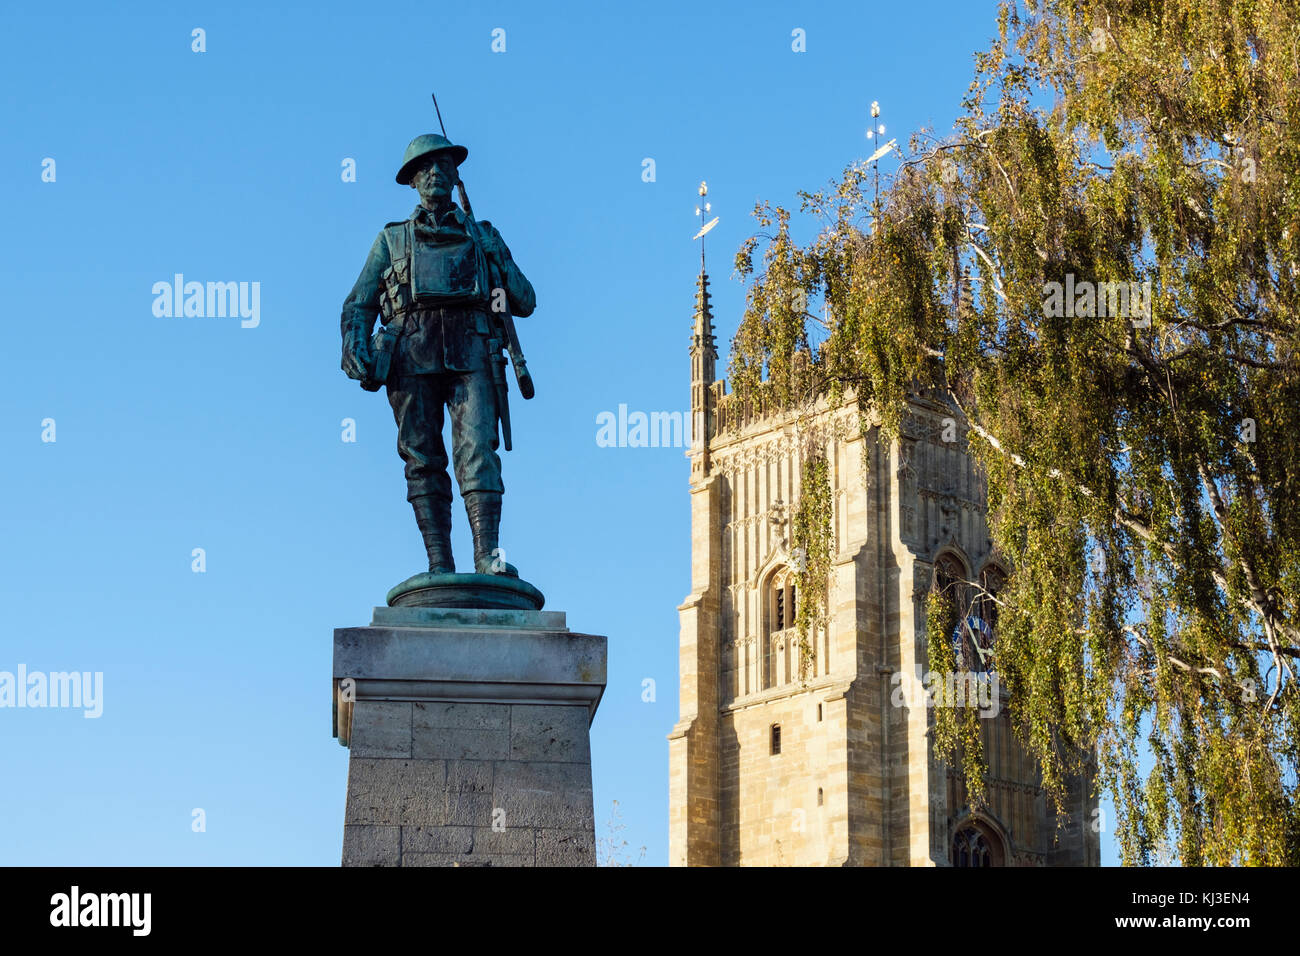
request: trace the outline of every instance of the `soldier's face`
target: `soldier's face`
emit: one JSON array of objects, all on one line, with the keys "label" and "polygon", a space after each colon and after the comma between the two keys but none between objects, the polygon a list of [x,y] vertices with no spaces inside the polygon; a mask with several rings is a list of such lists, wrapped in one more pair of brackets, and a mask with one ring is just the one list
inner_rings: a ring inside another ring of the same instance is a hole
[{"label": "soldier's face", "polygon": [[431,156],[412,177],[411,184],[418,192],[424,205],[429,206],[445,204],[450,198],[452,190],[458,178],[456,164],[450,155],[444,153]]}]

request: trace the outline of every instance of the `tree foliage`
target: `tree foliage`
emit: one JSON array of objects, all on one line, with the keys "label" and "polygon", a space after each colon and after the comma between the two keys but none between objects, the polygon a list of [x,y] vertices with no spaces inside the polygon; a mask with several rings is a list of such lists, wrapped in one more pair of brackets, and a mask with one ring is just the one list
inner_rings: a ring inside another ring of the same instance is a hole
[{"label": "tree foliage", "polygon": [[805,245],[793,240],[788,210],[763,203],[754,212],[763,231],[740,248],[736,267],[754,280],[733,348],[731,376],[736,395],[794,407],[852,398],[895,436],[910,396],[922,390],[949,403],[986,478],[994,544],[1013,571],[1000,599],[996,660],[1012,714],[1055,797],[1084,754],[1095,752],[1102,782],[1114,796],[1123,860],[1143,864],[1168,841],[1184,864],[1300,864],[1300,810],[1297,806],[1300,626],[1300,4],[1295,0],[1024,0],[1002,4],[992,46],[975,56],[975,75],[951,137],[916,133],[875,202],[864,163],[852,166],[832,188],[803,196],[803,212],[818,217],[821,231]]},{"label": "tree foliage", "polygon": [[795,551],[796,593],[800,595],[796,610],[795,624],[799,638],[799,673],[802,681],[807,683],[815,657],[814,648],[817,634],[828,624],[827,589],[835,547],[832,519],[833,509],[829,464],[824,454],[810,448],[805,450],[801,470],[800,493],[793,520],[792,540],[797,543]]}]

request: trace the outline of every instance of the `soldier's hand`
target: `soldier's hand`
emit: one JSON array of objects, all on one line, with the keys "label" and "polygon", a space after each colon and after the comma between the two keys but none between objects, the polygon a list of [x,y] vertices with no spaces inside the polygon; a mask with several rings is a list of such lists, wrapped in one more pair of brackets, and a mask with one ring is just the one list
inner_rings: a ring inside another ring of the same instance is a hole
[{"label": "soldier's hand", "polygon": [[372,361],[369,347],[364,338],[352,337],[345,345],[342,361],[342,368],[349,378],[364,382],[369,378]]}]

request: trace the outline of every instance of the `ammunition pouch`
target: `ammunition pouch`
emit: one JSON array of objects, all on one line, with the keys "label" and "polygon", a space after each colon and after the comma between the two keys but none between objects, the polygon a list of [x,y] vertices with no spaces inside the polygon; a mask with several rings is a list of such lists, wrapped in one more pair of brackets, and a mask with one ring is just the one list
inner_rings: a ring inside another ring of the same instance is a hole
[{"label": "ammunition pouch", "polygon": [[362,386],[373,392],[388,382],[393,366],[393,358],[403,330],[403,320],[413,306],[411,276],[411,248],[409,222],[390,226],[385,229],[390,252],[391,264],[380,277],[380,312],[383,325],[374,335],[371,341],[373,361],[370,380]]},{"label": "ammunition pouch", "polygon": [[412,306],[411,285],[411,248],[409,222],[386,227],[385,231],[389,247],[391,263],[381,276],[380,309],[385,326],[404,315]]},{"label": "ammunition pouch", "polygon": [[373,359],[370,380],[362,386],[370,391],[376,391],[389,380],[393,364],[393,355],[401,333],[400,318],[394,318],[394,320],[386,324],[375,333],[371,343],[371,348]]}]

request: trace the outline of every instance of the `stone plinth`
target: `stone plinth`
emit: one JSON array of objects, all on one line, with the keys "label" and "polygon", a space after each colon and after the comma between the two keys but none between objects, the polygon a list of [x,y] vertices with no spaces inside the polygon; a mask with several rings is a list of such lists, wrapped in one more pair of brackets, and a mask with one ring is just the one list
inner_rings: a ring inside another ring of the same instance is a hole
[{"label": "stone plinth", "polygon": [[563,611],[405,607],[376,607],[371,625],[334,631],[334,734],[350,751],[343,848],[343,866],[587,866],[595,863],[589,728],[606,682],[606,637],[569,632]]}]

